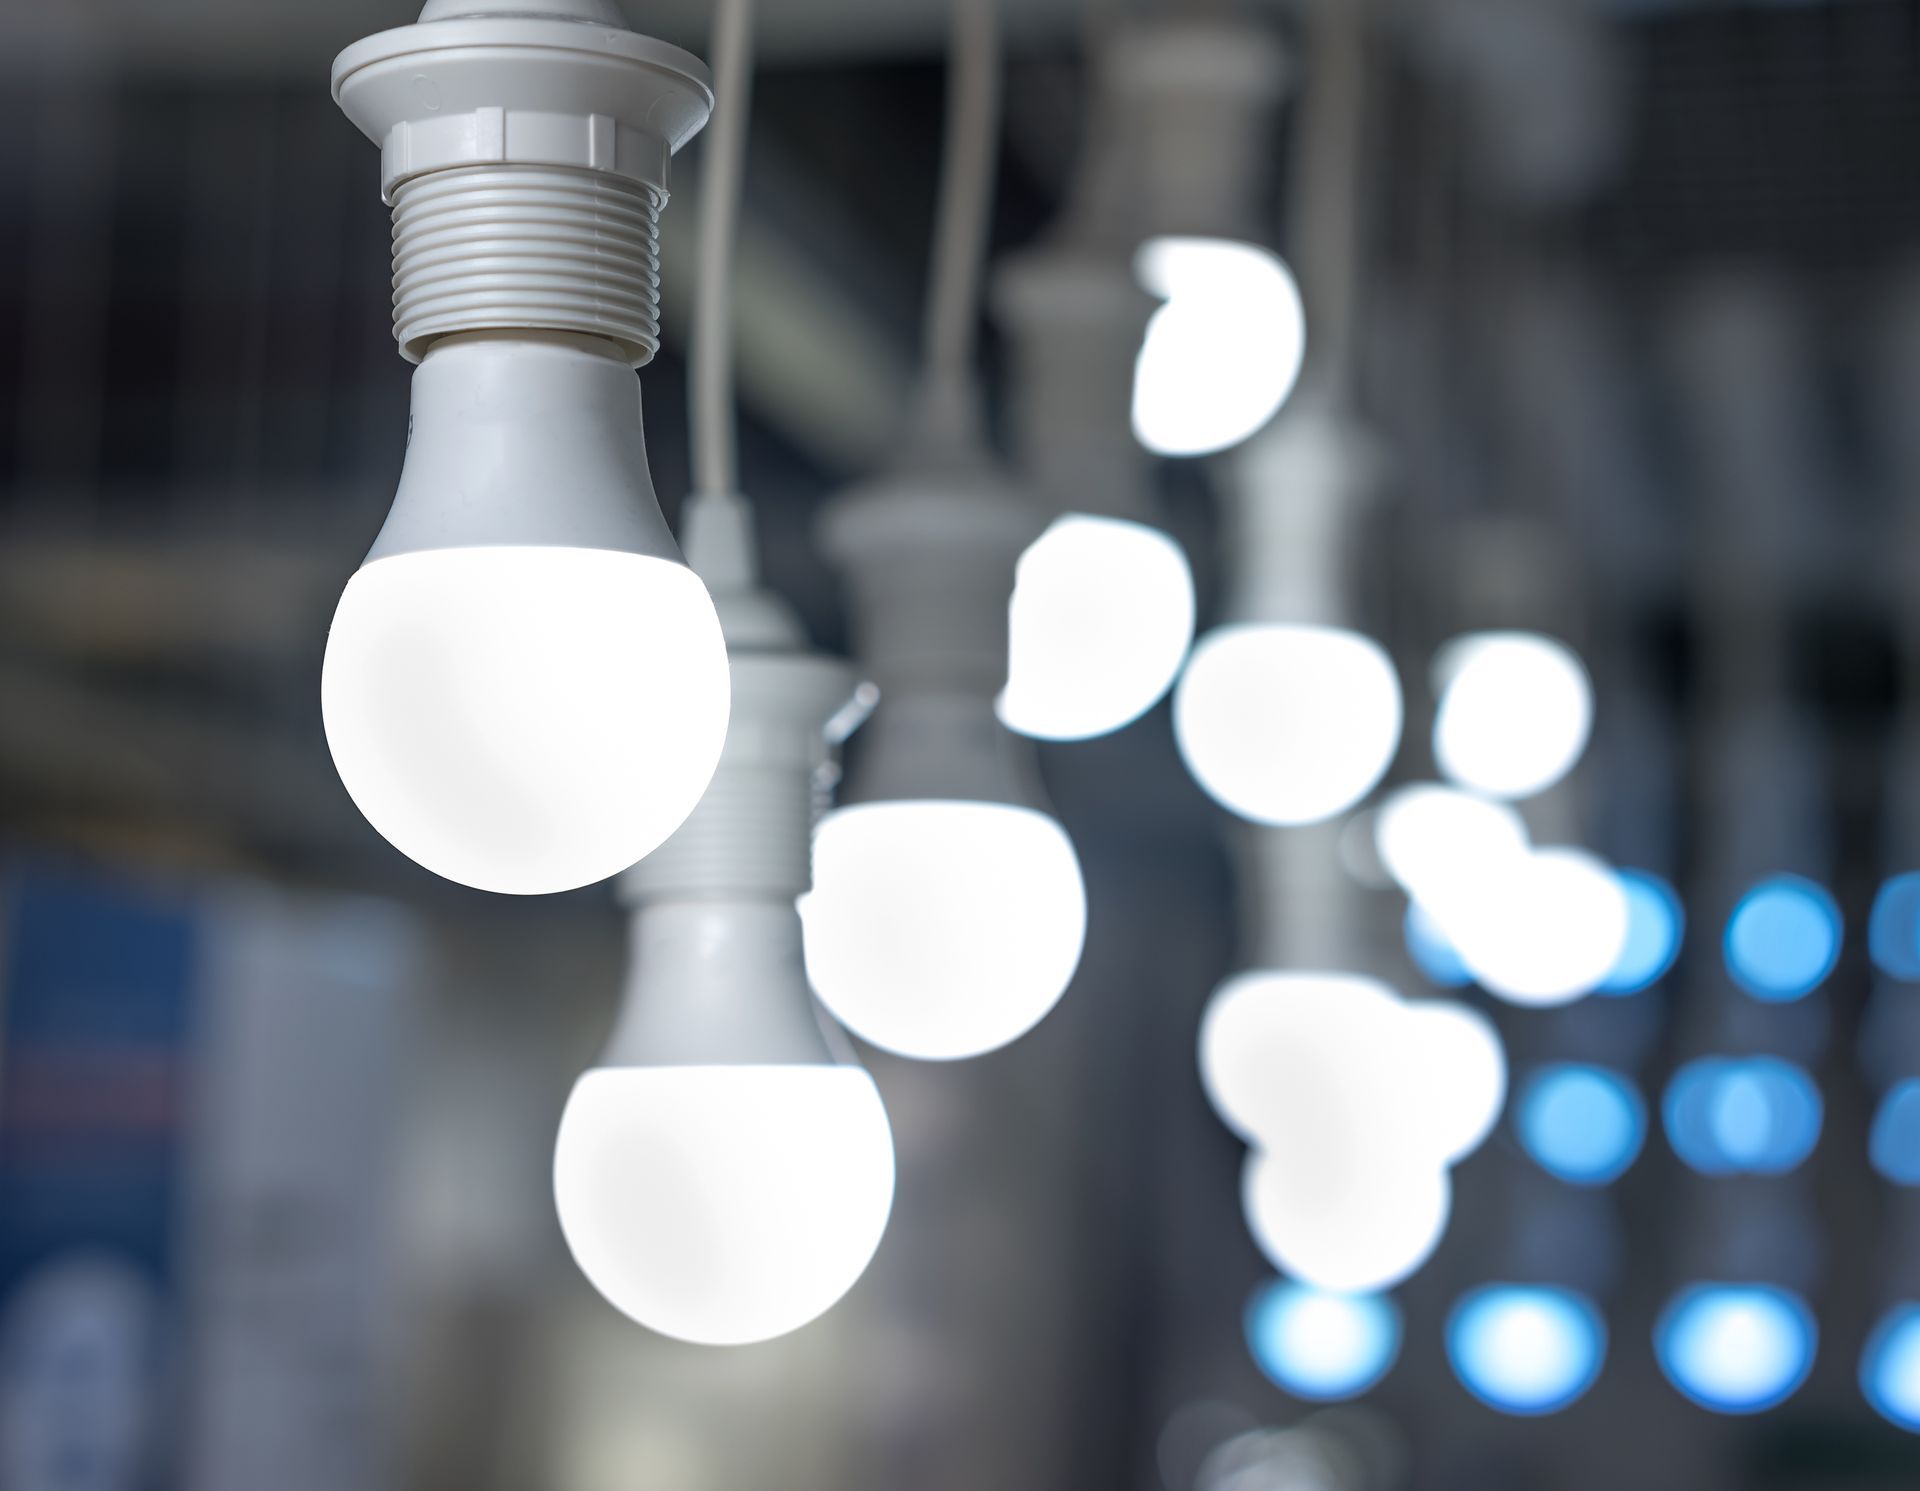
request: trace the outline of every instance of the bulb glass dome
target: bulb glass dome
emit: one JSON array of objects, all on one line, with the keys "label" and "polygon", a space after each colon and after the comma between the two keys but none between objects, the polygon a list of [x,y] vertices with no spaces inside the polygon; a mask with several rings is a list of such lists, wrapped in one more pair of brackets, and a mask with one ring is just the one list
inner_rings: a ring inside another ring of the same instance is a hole
[{"label": "bulb glass dome", "polygon": [[1555,640],[1532,633],[1500,632],[1461,637],[1442,649],[1433,668],[1441,693],[1433,737],[1435,757],[1443,776],[1463,787],[1503,799],[1525,797],[1545,790],[1566,775],[1585,749],[1592,724],[1591,684],[1585,669],[1574,652]]},{"label": "bulb glass dome", "polygon": [[1530,1157],[1547,1172],[1572,1184],[1596,1186],[1611,1183],[1633,1164],[1645,1140],[1646,1107],[1630,1080],[1603,1067],[1567,1064],[1544,1068],[1528,1082],[1518,1107],[1516,1126],[1520,1140]]},{"label": "bulb glass dome", "polygon": [[629,1317],[665,1335],[703,1344],[744,1345],[791,1332],[825,1312],[857,1281],[877,1247],[891,1209],[895,1157],[886,1113],[871,1078],[856,1066],[600,1067],[581,1076],[566,1106],[555,1151],[554,1186],[560,1223],[577,1264],[603,1296]]},{"label": "bulb glass dome", "polygon": [[406,855],[446,878],[498,893],[546,893],[578,887],[616,874],[665,841],[697,804],[710,779],[726,734],[730,699],[725,649],[712,601],[692,570],[666,559],[597,549],[495,546],[422,550],[375,559],[351,578],[336,611],[323,669],[322,700],[328,742],[342,781],[367,820]]},{"label": "bulb glass dome", "polygon": [[1920,1305],[1904,1303],[1889,1311],[1876,1327],[1863,1354],[1860,1371],[1861,1388],[1867,1400],[1885,1419],[1906,1431],[1920,1433]]},{"label": "bulb glass dome", "polygon": [[1778,1405],[1797,1391],[1811,1370],[1817,1347],[1817,1326],[1805,1303],[1791,1292],[1769,1286],[1709,1284],[1686,1289],[1671,1302],[1655,1330],[1655,1350],[1661,1369],[1678,1390],[1701,1407],[1725,1414],[1757,1413]]},{"label": "bulb glass dome", "polygon": [[1446,1328],[1447,1352],[1456,1376],[1480,1401],[1501,1412],[1519,1416],[1539,1416],[1561,1411],[1583,1396],[1598,1376],[1606,1356],[1607,1332],[1596,1308],[1584,1297],[1566,1289],[1495,1285],[1468,1294],[1455,1309]]},{"label": "bulb glass dome", "polygon": [[1136,364],[1132,421],[1136,436],[1149,451],[1168,456],[1202,456],[1240,444],[1263,428],[1284,404],[1299,375],[1306,344],[1305,310],[1293,275],[1277,256],[1252,244],[1228,239],[1168,236],[1144,243],[1134,264],[1141,286],[1165,301],[1150,319]]},{"label": "bulb glass dome", "polygon": [[1270,826],[1319,822],[1352,807],[1378,783],[1399,747],[1403,704],[1398,679],[1386,654],[1370,639],[1340,628],[1299,625],[1235,625],[1214,630],[1199,642],[1175,692],[1174,729],[1182,756],[1197,781],[1220,804],[1244,818]]},{"label": "bulb glass dome", "polygon": [[815,837],[814,890],[801,901],[808,974],[823,1003],[846,1028],[881,1049],[917,1059],[962,1059],[993,1050],[1024,1035],[1054,1007],[1075,974],[1084,940],[1087,903],[1077,857],[1068,836],[1051,817],[1030,809],[978,801],[876,802],[839,809],[824,818]]},{"label": "bulb glass dome", "polygon": [[1288,1281],[1270,1281],[1255,1292],[1246,1310],[1245,1327],[1250,1352],[1263,1373],[1277,1386],[1297,1398],[1314,1403],[1349,1400],[1366,1392],[1384,1377],[1398,1356],[1402,1335],[1401,1313],[1391,1299],[1380,1295],[1333,1294]]},{"label": "bulb glass dome", "polygon": [[1020,559],[1010,610],[1009,677],[998,711],[1009,728],[1040,739],[1067,740],[1098,737],[1123,727],[1151,708],[1174,683],[1192,641],[1196,603],[1187,556],[1168,535],[1143,523],[1075,514],[1057,519]]},{"label": "bulb glass dome", "polygon": [[1253,1238],[1277,1269],[1302,1282],[1337,1293],[1366,1293],[1388,1288],[1412,1274],[1429,1258],[1446,1230],[1451,1200],[1450,1177],[1443,1166],[1382,1149],[1359,1150],[1345,1144],[1320,1144],[1318,1135],[1301,1134],[1273,1152],[1250,1151],[1243,1174],[1243,1207]]}]

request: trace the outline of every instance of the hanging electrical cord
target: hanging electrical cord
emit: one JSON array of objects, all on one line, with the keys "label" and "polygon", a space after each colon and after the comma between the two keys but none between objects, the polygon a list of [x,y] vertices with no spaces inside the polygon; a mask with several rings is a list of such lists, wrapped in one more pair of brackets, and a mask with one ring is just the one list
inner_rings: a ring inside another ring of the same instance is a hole
[{"label": "hanging electrical cord", "polygon": [[733,374],[733,282],[751,90],[753,0],[713,0],[712,65],[716,100],[705,147],[699,221],[700,273],[695,292],[689,362],[693,491],[696,498],[734,495],[738,490],[738,457]]},{"label": "hanging electrical cord", "polygon": [[951,7],[951,49],[941,183],[925,315],[922,381],[915,436],[933,446],[969,444],[979,432],[978,392],[974,371],[981,289],[996,173],[1000,94],[1000,39],[995,0],[953,0]]}]

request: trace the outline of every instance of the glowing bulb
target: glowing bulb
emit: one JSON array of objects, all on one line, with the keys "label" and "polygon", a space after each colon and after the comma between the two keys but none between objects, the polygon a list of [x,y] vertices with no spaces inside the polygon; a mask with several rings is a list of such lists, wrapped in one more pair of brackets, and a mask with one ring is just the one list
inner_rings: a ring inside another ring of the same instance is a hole
[{"label": "glowing bulb", "polygon": [[1684,1395],[1707,1410],[1731,1414],[1755,1413],[1774,1407],[1792,1395],[1806,1379],[1814,1361],[1818,1337],[1816,1322],[1802,1299],[1787,1291],[1767,1286],[1698,1285],[1683,1291],[1669,1304],[1655,1331],[1656,1356],[1668,1380]]},{"label": "glowing bulb", "polygon": [[1907,1302],[1889,1311],[1875,1329],[1864,1352],[1860,1369],[1861,1387],[1869,1403],[1888,1421],[1909,1432],[1920,1432],[1920,1306]]},{"label": "glowing bulb", "polygon": [[1788,1002],[1804,997],[1826,979],[1838,960],[1842,931],[1842,916],[1831,895],[1815,883],[1798,876],[1782,875],[1763,880],[1744,895],[1727,922],[1723,955],[1729,972],[1753,997],[1770,1003]]},{"label": "glowing bulb", "polygon": [[1278,257],[1249,243],[1213,238],[1163,236],[1143,245],[1135,261],[1136,274],[1144,288],[1166,300],[1149,322],[1135,369],[1133,421],[1136,436],[1149,450],[1171,457],[1215,453],[1246,440],[1269,422],[1291,393],[1305,355],[1305,312],[1293,276]]},{"label": "glowing bulb", "polygon": [[645,857],[675,830],[703,796],[726,738],[730,677],[719,621],[704,585],[679,561],[648,481],[636,380],[624,357],[598,339],[531,334],[450,337],[433,345],[415,374],[412,435],[394,508],[363,568],[349,581],[332,622],[321,682],[326,735],[340,777],[362,814],[397,848],[438,875],[487,890],[528,894],[561,891],[603,879]]},{"label": "glowing bulb", "polygon": [[1510,807],[1446,787],[1420,784],[1397,789],[1388,795],[1373,816],[1376,853],[1390,876],[1415,900],[1446,901],[1450,889],[1464,884],[1479,884],[1526,852],[1529,840],[1522,818]]},{"label": "glowing bulb", "polygon": [[1401,1315],[1390,1297],[1330,1293],[1286,1281],[1271,1281],[1257,1290],[1249,1303],[1245,1320],[1246,1337],[1256,1363],[1270,1380],[1295,1397],[1314,1402],[1342,1401],[1361,1395],[1383,1378],[1398,1356],[1402,1333]]},{"label": "glowing bulb", "polygon": [[706,1344],[746,1344],[784,1334],[822,1314],[857,1281],[877,1247],[891,1209],[895,1159],[886,1115],[871,1077],[857,1067],[767,1065],[599,1068],[582,1075],[568,1101],[556,1146],[554,1184],[560,1222],[575,1261],[598,1290],[627,1316],[665,1335]]},{"label": "glowing bulb", "polygon": [[1510,1002],[1530,1006],[1555,1006],[1582,997],[1598,987],[1617,964],[1628,933],[1628,902],[1617,877],[1603,862],[1585,852],[1566,847],[1526,851],[1478,883],[1468,878],[1426,894],[1447,935],[1484,989]]},{"label": "glowing bulb", "polygon": [[961,1059],[996,1049],[1026,1033],[1057,1004],[1077,966],[1085,935],[1085,892],[1073,844],[1052,817],[1030,809],[989,802],[889,801],[838,809],[822,821],[815,838],[814,891],[802,900],[808,972],[822,1002],[846,1028],[880,1048],[917,1059]]},{"label": "glowing bulb", "polygon": [[1270,825],[1296,825],[1324,820],[1355,804],[1380,780],[1397,750],[1403,720],[1398,678],[1387,656],[1372,640],[1339,628],[1295,625],[1235,625],[1211,631],[1197,646],[1175,692],[1174,726],[1182,756],[1197,781],[1217,802],[1246,819]]},{"label": "glowing bulb", "polygon": [[1422,1093],[1422,1120],[1431,1141],[1447,1164],[1472,1154],[1492,1130],[1504,1105],[1507,1078],[1505,1048],[1490,1021],[1477,1011],[1457,1003],[1435,1000],[1409,1002],[1404,1007],[1405,1035],[1415,1056],[1412,1065]]},{"label": "glowing bulb", "polygon": [[1601,1067],[1564,1064],[1543,1069],[1529,1082],[1518,1109],[1516,1126],[1522,1145],[1537,1164],[1557,1178],[1579,1185],[1604,1185],[1618,1178],[1635,1160],[1645,1139],[1646,1110],[1637,1090],[1625,1077]]},{"label": "glowing bulb", "polygon": [[1585,750],[1592,722],[1591,686],[1586,671],[1572,650],[1549,638],[1519,631],[1469,635],[1451,642],[1436,658],[1434,671],[1441,690],[1434,731],[1434,755],[1443,774],[1461,786],[1496,797],[1511,798],[1535,795],[1566,775]]},{"label": "glowing bulb", "polygon": [[1595,1307],[1582,1296],[1563,1289],[1498,1285],[1477,1290],[1460,1301],[1449,1321],[1446,1334],[1447,1351],[1457,1378],[1482,1402],[1499,1411],[1519,1416],[1537,1416],[1561,1411],[1582,1396],[1597,1378],[1606,1357],[1607,1332]]},{"label": "glowing bulb", "polygon": [[1344,1293],[1371,1292],[1391,1287],[1418,1269],[1431,1254],[1446,1230],[1451,1200],[1450,1178],[1445,1168],[1389,1151],[1321,1142],[1321,1133],[1309,1130],[1274,1151],[1250,1151],[1243,1173],[1243,1207],[1253,1238],[1277,1269],[1317,1288]]},{"label": "glowing bulb", "polygon": [[1175,681],[1193,638],[1195,603],[1191,573],[1184,552],[1168,535],[1142,523],[1070,514],[1055,521],[1019,560],[1011,605],[1009,678],[998,709],[1008,727],[1035,738],[1062,740],[1090,738],[1118,730],[1152,707]]}]

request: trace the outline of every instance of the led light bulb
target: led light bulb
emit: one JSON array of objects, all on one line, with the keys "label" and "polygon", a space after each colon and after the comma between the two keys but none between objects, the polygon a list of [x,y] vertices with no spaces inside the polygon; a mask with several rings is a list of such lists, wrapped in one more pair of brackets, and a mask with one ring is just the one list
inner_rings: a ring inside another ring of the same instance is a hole
[{"label": "led light bulb", "polygon": [[1496,1410],[1517,1416],[1541,1416],[1561,1411],[1583,1396],[1597,1378],[1605,1361],[1607,1333],[1597,1309],[1584,1297],[1569,1290],[1539,1286],[1493,1285],[1478,1289],[1459,1302],[1448,1321],[1446,1340],[1448,1354],[1457,1377],[1477,1398]]},{"label": "led light bulb", "polygon": [[[745,1344],[785,1334],[822,1314],[856,1282],[878,1246],[892,1205],[894,1157],[888,1120],[872,1079],[857,1066],[833,1064],[812,1021],[801,968],[799,923],[790,906],[717,906],[689,900],[643,908],[636,918],[633,977],[626,1020],[604,1062],[578,1079],[563,1116],[555,1151],[554,1190],[560,1223],[577,1265],[609,1302],[639,1323],[679,1339],[715,1345]],[[736,1027],[710,1036],[674,1026],[715,1019]]]},{"label": "led light bulb", "polygon": [[1074,846],[1043,805],[1031,745],[1005,729],[993,704],[1005,681],[1009,595],[1015,559],[1032,536],[1030,512],[1020,500],[978,471],[887,484],[839,499],[827,516],[822,539],[849,574],[863,662],[881,695],[839,807],[820,823],[815,836],[814,890],[801,902],[809,974],[823,1005],[855,1035],[895,1054],[936,1061],[977,1056],[1025,1035],[1059,1000],[1077,968],[1085,934],[1085,891]]},{"label": "led light bulb", "polygon": [[1019,560],[1011,605],[1009,676],[998,710],[1007,725],[1025,735],[1052,740],[1086,739],[1118,730],[1151,708],[1174,683],[1193,639],[1195,609],[1193,581],[1184,551],[1167,534],[1143,522],[1071,513],[1056,520]]},{"label": "led light bulb", "polygon": [[613,875],[655,849],[690,813],[710,778],[728,727],[728,669],[718,621],[704,585],[680,560],[648,480],[634,367],[649,361],[658,344],[658,222],[670,154],[704,124],[713,103],[705,68],[687,53],[625,30],[604,0],[430,0],[418,23],[363,38],[334,61],[333,94],[353,122],[382,148],[382,190],[393,211],[394,328],[403,356],[417,363],[408,451],[391,515],[337,607],[322,674],[326,736],[343,783],[365,816],[397,848],[436,873],[484,889],[518,894],[562,891]]},{"label": "led light bulb", "polygon": [[1248,820],[1269,825],[1296,825],[1325,820],[1358,802],[1382,778],[1398,747],[1402,722],[1402,694],[1391,662],[1377,644],[1354,632],[1328,626],[1243,624],[1215,629],[1197,645],[1175,693],[1174,724],[1181,755],[1198,782],[1218,803]]},{"label": "led light bulb", "polygon": [[574,336],[457,336],[434,344],[415,375],[413,431],[394,510],[362,569],[349,582],[335,615],[321,674],[327,739],[343,783],[369,822],[400,850],[439,875],[483,889],[521,894],[561,891],[609,877],[653,851],[689,815],[709,782],[725,738],[729,704],[728,665],[718,619],[704,584],[679,559],[648,482],[635,377],[612,345]]},{"label": "led light bulb", "polygon": [[1573,767],[1586,747],[1592,724],[1592,684],[1576,653],[1551,638],[1528,632],[1488,632],[1457,638],[1436,656],[1433,672],[1441,696],[1433,733],[1435,759],[1443,774],[1459,785],[1494,797],[1515,798],[1531,796],[1553,785]]},{"label": "led light bulb", "polygon": [[1136,365],[1133,416],[1135,434],[1148,449],[1167,456],[1199,456],[1224,450],[1253,436],[1273,418],[1291,393],[1304,360],[1306,337],[1304,306],[1292,274],[1276,255],[1251,243],[1208,237],[1166,236],[1143,243],[1135,263],[1141,286],[1165,301],[1150,320]]}]

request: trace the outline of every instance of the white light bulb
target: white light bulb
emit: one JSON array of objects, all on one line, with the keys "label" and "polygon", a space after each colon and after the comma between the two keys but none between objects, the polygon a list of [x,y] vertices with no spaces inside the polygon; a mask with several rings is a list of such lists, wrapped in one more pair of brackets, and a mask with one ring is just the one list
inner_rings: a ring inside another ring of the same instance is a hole
[{"label": "white light bulb", "polygon": [[1492,1023],[1477,1010],[1452,1001],[1418,1000],[1405,1003],[1403,1034],[1415,1056],[1411,1064],[1423,1096],[1421,1106],[1430,1137],[1449,1164],[1472,1154],[1490,1134],[1504,1106],[1507,1088],[1505,1049]]},{"label": "white light bulb", "polygon": [[444,877],[491,891],[530,894],[565,890],[606,878],[649,854],[681,824],[707,788],[727,733],[729,670],[718,618],[704,585],[678,558],[648,479],[635,375],[618,348],[592,338],[531,333],[450,337],[433,345],[416,373],[410,446],[393,510],[365,565],[348,583],[333,621],[321,681],[328,745],[344,785],[368,821],[402,852]]},{"label": "white light bulb", "polygon": [[888,1218],[894,1185],[894,1154],[886,1115],[871,1077],[855,1066],[762,1065],[598,1068],[581,1076],[566,1106],[556,1147],[554,1181],[558,1216],[575,1261],[598,1290],[624,1314],[663,1334],[703,1344],[732,1345],[766,1340],[802,1326],[832,1306],[858,1279],[878,1246]]},{"label": "white light bulb", "polygon": [[1560,1005],[1592,992],[1609,976],[1625,944],[1630,919],[1627,898],[1615,873],[1595,856],[1570,847],[1530,850],[1504,863],[1477,884],[1462,883],[1456,893],[1425,901],[1481,987],[1512,1003],[1534,1006]]},{"label": "white light bulb", "polygon": [[1143,244],[1136,258],[1135,272],[1143,287],[1165,300],[1149,322],[1135,369],[1133,420],[1136,437],[1150,450],[1171,457],[1214,453],[1246,440],[1268,423],[1292,391],[1305,354],[1305,312],[1294,278],[1279,257],[1250,243],[1218,238],[1160,237]]},{"label": "white light bulb", "polygon": [[1447,645],[1436,657],[1433,674],[1441,692],[1433,738],[1436,763],[1445,776],[1462,786],[1497,797],[1518,798],[1541,792],[1562,778],[1578,760],[1587,743],[1592,723],[1592,685],[1578,657],[1565,645],[1545,636],[1520,632],[1492,632],[1462,637]]},{"label": "white light bulb", "polygon": [[824,818],[815,837],[814,890],[801,901],[808,973],[821,1000],[842,1024],[877,1047],[917,1059],[957,1059],[983,1054],[1022,1036],[1051,1010],[1073,977],[1085,937],[1086,901],[1078,860],[1068,837],[1050,816],[1028,808],[978,801],[887,801],[842,808]]},{"label": "white light bulb", "polygon": [[1151,708],[1174,682],[1193,638],[1195,602],[1191,573],[1184,551],[1165,533],[1142,523],[1072,513],[1055,521],[1020,559],[1010,610],[1010,675],[998,709],[1008,727],[1035,738],[1063,740],[1091,738],[1117,730]]},{"label": "white light bulb", "polygon": [[1401,691],[1391,661],[1371,639],[1339,628],[1298,625],[1235,625],[1211,631],[1197,646],[1175,692],[1175,737],[1190,772],[1215,800],[1246,819],[1269,825],[1297,825],[1324,820],[1352,806],[1378,783],[1397,751],[1402,723]]},{"label": "white light bulb", "polygon": [[1270,1261],[1288,1275],[1318,1288],[1345,1293],[1368,1292],[1392,1287],[1424,1264],[1444,1234],[1450,1212],[1451,1188],[1447,1169],[1388,1153],[1320,1143],[1313,1133],[1301,1133],[1277,1150],[1249,1152],[1243,1175],[1243,1206],[1251,1233]]},{"label": "white light bulb", "polygon": [[1526,852],[1529,838],[1523,821],[1512,808],[1445,787],[1421,784],[1395,789],[1378,808],[1373,819],[1375,846],[1381,863],[1408,895],[1420,901],[1444,902],[1455,887],[1477,884]]}]

